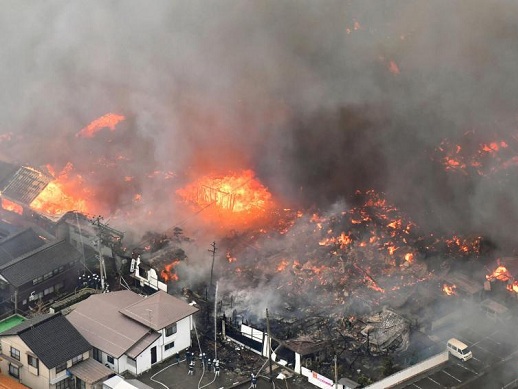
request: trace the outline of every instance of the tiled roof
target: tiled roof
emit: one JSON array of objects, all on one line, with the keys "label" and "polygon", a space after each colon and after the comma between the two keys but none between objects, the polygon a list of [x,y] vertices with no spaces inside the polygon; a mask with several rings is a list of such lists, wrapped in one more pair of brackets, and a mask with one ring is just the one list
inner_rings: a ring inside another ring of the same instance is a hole
[{"label": "tiled roof", "polygon": [[195,313],[199,310],[186,302],[175,297],[163,291],[159,291],[138,301],[120,310],[121,313],[157,331],[158,331],[182,319]]},{"label": "tiled roof", "polygon": [[[91,346],[83,336],[60,314],[42,315],[34,319],[30,319],[8,331],[18,335],[47,368],[51,369],[87,351],[91,350]],[[4,332],[2,336],[7,335]]]},{"label": "tiled roof", "polygon": [[0,241],[0,266],[1,266],[19,257],[44,245],[47,242],[39,236],[32,228],[28,228],[15,234],[11,235]]},{"label": "tiled roof", "polygon": [[11,284],[15,286],[20,286],[61,266],[81,259],[82,255],[78,250],[65,240],[49,243],[9,262],[0,266],[0,274]]}]

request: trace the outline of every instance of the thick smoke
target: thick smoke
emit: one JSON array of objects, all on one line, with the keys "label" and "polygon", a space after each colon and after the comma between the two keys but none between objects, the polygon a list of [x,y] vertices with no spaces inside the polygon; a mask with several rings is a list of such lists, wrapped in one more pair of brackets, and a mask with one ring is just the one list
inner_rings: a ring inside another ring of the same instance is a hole
[{"label": "thick smoke", "polygon": [[[107,218],[115,218],[122,230],[163,231],[175,226],[194,231],[196,216],[184,213],[185,205],[178,206],[174,191],[202,174],[253,168],[275,198],[293,208],[332,209],[332,204],[350,204],[356,190],[381,190],[425,231],[482,235],[503,249],[512,247],[518,215],[516,160],[509,157],[510,166],[487,175],[446,172],[436,151],[444,138],[476,153],[480,144],[504,138],[511,153],[518,153],[518,79],[515,68],[518,61],[518,4],[517,0],[456,2],[443,0],[271,1],[106,1],[69,2],[50,0],[29,5],[25,2],[4,3],[0,17],[0,36],[4,37],[0,52],[0,159],[37,166],[49,164],[59,170],[71,162]],[[284,308],[274,292],[287,281],[278,275],[267,281],[260,276],[249,289],[239,289],[238,298],[260,316],[266,306]],[[210,236],[203,236],[187,262],[177,268],[182,280],[207,281]],[[92,121],[110,111],[127,117],[112,131],[105,128],[89,139],[75,135]],[[300,245],[300,240],[261,241],[263,250],[281,251],[280,245]],[[220,291],[230,290],[235,286],[229,281]]]},{"label": "thick smoke", "polygon": [[[145,5],[137,1],[68,3],[51,1],[29,7],[16,3],[5,6],[0,17],[0,33],[6,38],[1,50],[0,79],[2,83],[0,114],[2,119],[0,154],[3,159],[34,165],[73,163],[76,171],[87,178],[108,215],[137,207],[139,215],[131,218],[144,228],[166,229],[184,219],[174,201],[174,189],[200,173],[252,167],[280,200],[322,208],[361,189],[380,189],[426,228],[486,235],[502,245],[509,240],[518,217],[518,203],[514,194],[515,168],[496,178],[451,176],[433,156],[442,139],[459,140],[468,130],[483,142],[491,133],[511,139],[515,135],[518,80],[515,76],[518,3],[514,1],[457,3],[448,1],[264,2],[155,1]],[[88,139],[74,137],[81,128],[108,111],[128,117],[115,131],[105,130]],[[135,193],[143,195],[138,207],[132,200]],[[159,206],[160,216],[147,217]]]}]

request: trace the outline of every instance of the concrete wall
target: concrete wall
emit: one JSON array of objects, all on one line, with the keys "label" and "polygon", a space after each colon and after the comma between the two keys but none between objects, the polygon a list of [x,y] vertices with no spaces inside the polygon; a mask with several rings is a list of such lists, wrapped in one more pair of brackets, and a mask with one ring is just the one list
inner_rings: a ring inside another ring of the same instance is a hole
[{"label": "concrete wall", "polygon": [[384,379],[366,387],[366,388],[371,389],[384,389],[389,388],[437,366],[448,361],[449,353],[445,351],[408,368],[398,372]]}]

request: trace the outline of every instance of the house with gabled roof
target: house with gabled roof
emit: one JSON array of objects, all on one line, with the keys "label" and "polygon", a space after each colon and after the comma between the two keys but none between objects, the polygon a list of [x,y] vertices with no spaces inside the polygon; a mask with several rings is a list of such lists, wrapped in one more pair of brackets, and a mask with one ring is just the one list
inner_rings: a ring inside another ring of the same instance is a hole
[{"label": "house with gabled roof", "polygon": [[10,305],[4,308],[9,308],[16,312],[28,312],[39,302],[45,303],[55,299],[57,295],[73,292],[77,286],[78,273],[82,267],[81,263],[85,260],[83,254],[65,240],[44,242],[40,245],[37,238],[30,239],[30,230],[23,234],[17,235],[18,239],[12,240],[19,243],[26,241],[33,245],[34,249],[21,253],[17,252],[14,248],[7,252],[9,239],[5,243],[0,242],[0,297]]},{"label": "house with gabled roof", "polygon": [[71,388],[97,389],[102,387],[102,382],[112,375],[112,371],[96,361],[90,360],[91,346],[85,338],[60,314],[45,314],[31,318],[0,334],[1,349],[0,360],[0,367],[3,372],[16,379],[21,383],[32,388],[64,389]]},{"label": "house with gabled roof", "polygon": [[75,305],[73,309],[66,317],[89,342],[93,347],[93,358],[109,367],[119,374],[127,372],[137,376],[151,368],[155,364],[160,362],[186,349],[191,347],[191,332],[194,327],[193,315],[199,310],[184,301],[161,291],[149,296],[140,295],[129,290],[113,292],[93,295]]}]

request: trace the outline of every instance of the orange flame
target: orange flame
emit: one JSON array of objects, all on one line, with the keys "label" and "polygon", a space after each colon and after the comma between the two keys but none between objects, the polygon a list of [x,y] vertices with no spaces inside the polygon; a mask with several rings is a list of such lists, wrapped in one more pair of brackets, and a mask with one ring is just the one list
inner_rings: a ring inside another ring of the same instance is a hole
[{"label": "orange flame", "polygon": [[[176,192],[183,200],[194,204],[204,210],[204,216],[210,215],[220,221],[223,219],[230,222],[247,221],[252,221],[264,215],[266,210],[271,208],[273,204],[272,197],[268,190],[255,176],[254,172],[250,170],[237,172],[224,176],[219,176],[211,175],[202,177]],[[216,215],[212,212],[218,211]]]},{"label": "orange flame", "polygon": [[18,204],[4,198],[2,198],[1,201],[1,207],[5,210],[9,211],[14,212],[21,215],[23,214],[23,207]]},{"label": "orange flame", "polygon": [[[91,196],[90,192],[84,186],[83,178],[77,174],[72,176],[73,165],[69,162],[58,175],[55,181],[51,182],[47,186],[30,205],[34,210],[53,215],[58,215],[72,210],[84,213],[88,212],[88,208],[87,201]],[[52,172],[54,169],[50,166],[46,166]]]},{"label": "orange flame", "polygon": [[168,264],[167,264],[161,272],[160,274],[162,278],[165,282],[176,281],[179,279],[177,274],[174,272],[174,268],[180,263],[180,260],[176,259],[172,262]]},{"label": "orange flame", "polygon": [[281,272],[286,269],[289,264],[289,261],[285,259],[282,259],[280,263],[278,264],[277,268],[277,272]]},{"label": "orange flame", "polygon": [[456,285],[453,284],[453,285],[444,284],[442,289],[445,294],[449,296],[454,295],[456,295]]},{"label": "orange flame", "polygon": [[229,252],[227,252],[226,257],[228,262],[231,263],[237,261],[237,258],[233,257],[231,253]]},{"label": "orange flame", "polygon": [[518,281],[514,281],[513,283],[507,285],[507,287],[506,287],[508,291],[518,293]]},{"label": "orange flame", "polygon": [[79,131],[76,135],[76,137],[83,137],[90,138],[94,136],[97,132],[104,128],[108,128],[112,131],[114,131],[117,124],[122,121],[126,118],[124,116],[112,113],[108,113],[91,122],[90,124]]},{"label": "orange flame", "polygon": [[512,278],[511,274],[510,274],[505,266],[500,265],[490,274],[485,276],[488,281],[498,280],[501,281],[506,282]]}]

